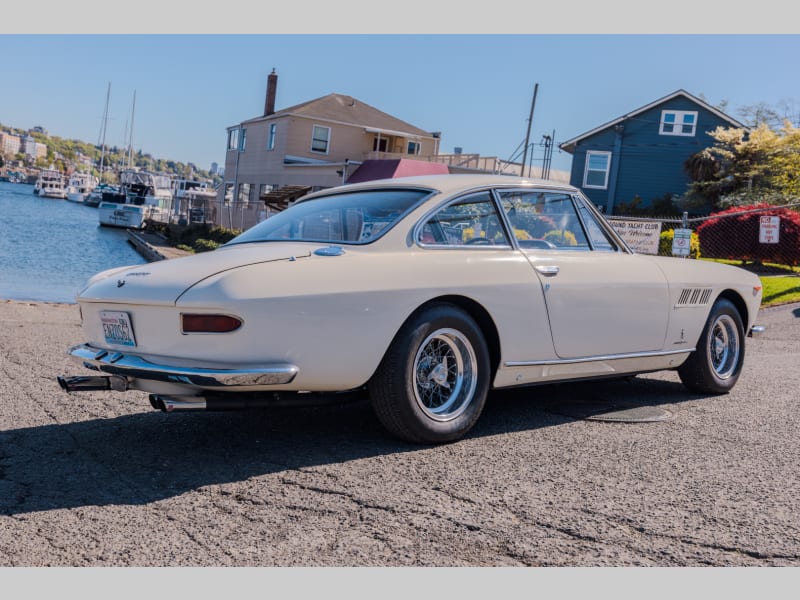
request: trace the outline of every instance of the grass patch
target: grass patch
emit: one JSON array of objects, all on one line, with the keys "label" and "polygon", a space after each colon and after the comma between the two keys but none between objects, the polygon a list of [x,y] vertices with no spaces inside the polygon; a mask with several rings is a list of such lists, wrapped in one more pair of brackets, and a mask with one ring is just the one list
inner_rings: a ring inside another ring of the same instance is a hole
[{"label": "grass patch", "polygon": [[800,302],[800,267],[796,266],[768,263],[760,263],[737,260],[701,258],[703,260],[736,266],[750,271],[758,275],[763,287],[762,300],[761,306],[764,307],[788,303]]},{"label": "grass patch", "polygon": [[763,286],[762,303],[762,307],[793,302],[800,302],[800,277],[796,276],[760,276]]}]

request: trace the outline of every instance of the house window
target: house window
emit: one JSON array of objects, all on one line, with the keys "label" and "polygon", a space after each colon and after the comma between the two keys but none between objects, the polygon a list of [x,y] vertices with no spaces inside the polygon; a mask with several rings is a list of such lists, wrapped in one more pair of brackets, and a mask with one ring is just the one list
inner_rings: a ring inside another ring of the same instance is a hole
[{"label": "house window", "polygon": [[408,141],[407,154],[412,155],[419,155],[421,146],[419,142]]},{"label": "house window", "polygon": [[382,152],[387,152],[388,142],[387,138],[379,138],[375,137],[373,141],[373,151]]},{"label": "house window", "polygon": [[239,186],[238,202],[244,205],[248,205],[250,200],[250,194],[251,184],[247,183],[240,183]]},{"label": "house window", "polygon": [[242,127],[241,132],[239,151],[243,151],[245,150],[246,142],[246,129]]},{"label": "house window", "polygon": [[588,151],[586,157],[586,163],[584,176],[583,187],[588,188],[605,189],[607,188],[610,166],[611,152],[601,151]]},{"label": "house window", "polygon": [[228,139],[227,150],[236,150],[238,147],[238,139],[239,129],[232,129],[228,131]]},{"label": "house window", "polygon": [[313,125],[311,151],[315,152],[328,154],[328,150],[330,134],[330,128],[316,125]]},{"label": "house window", "polygon": [[695,135],[698,114],[697,111],[681,111],[663,110],[661,116],[659,135],[691,136]]},{"label": "house window", "polygon": [[229,205],[233,199],[234,183],[227,183],[225,184],[223,200],[225,205]]},{"label": "house window", "polygon": [[275,146],[275,139],[276,135],[277,125],[273,123],[274,124],[270,124],[269,129],[267,148],[269,150],[273,150]]}]

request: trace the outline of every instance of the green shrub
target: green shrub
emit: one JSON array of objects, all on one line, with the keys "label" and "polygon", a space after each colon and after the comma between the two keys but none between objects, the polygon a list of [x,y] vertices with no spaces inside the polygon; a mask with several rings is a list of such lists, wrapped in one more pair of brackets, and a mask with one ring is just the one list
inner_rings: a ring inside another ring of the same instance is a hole
[{"label": "green shrub", "polygon": [[215,241],[201,238],[195,241],[193,247],[196,252],[203,252],[215,250],[217,248],[222,245],[220,243]]}]

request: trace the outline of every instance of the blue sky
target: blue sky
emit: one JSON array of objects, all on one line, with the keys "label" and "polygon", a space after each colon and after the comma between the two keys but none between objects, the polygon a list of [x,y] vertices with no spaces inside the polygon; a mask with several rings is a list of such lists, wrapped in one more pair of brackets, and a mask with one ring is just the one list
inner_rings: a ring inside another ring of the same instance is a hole
[{"label": "blue sky", "polygon": [[[540,84],[530,139],[535,142],[554,131],[559,143],[681,88],[715,103],[728,101],[728,113],[736,118],[739,107],[762,102],[773,105],[785,100],[800,104],[800,83],[795,72],[800,49],[800,34],[595,34],[392,34],[209,34],[26,34],[0,33],[0,56],[14,58],[0,61],[0,124],[22,128],[43,125],[51,135],[97,142],[108,83],[112,86],[107,143],[125,146],[134,89],[136,94],[133,145],[158,157],[193,163],[207,170],[212,161],[224,164],[226,127],[262,114],[267,76],[273,67],[278,74],[277,110],[334,92],[349,95],[426,130],[442,132],[441,152],[451,152],[457,145],[466,152],[509,159],[525,138],[534,84]],[[552,168],[568,170],[571,156],[555,151]],[[542,149],[537,147],[533,158],[540,161]]]}]

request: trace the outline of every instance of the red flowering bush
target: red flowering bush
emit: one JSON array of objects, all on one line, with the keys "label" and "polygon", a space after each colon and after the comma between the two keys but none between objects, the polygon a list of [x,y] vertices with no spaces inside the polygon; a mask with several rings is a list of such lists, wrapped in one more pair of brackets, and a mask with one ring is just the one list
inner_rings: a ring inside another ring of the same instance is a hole
[{"label": "red flowering bush", "polygon": [[[797,266],[800,262],[800,213],[793,210],[762,204],[757,205],[741,206],[714,213],[710,219],[704,222],[697,228],[702,257],[718,258]],[[779,242],[775,244],[767,244],[759,242],[760,220],[762,216],[780,216]],[[747,212],[755,210],[759,212]]]}]

